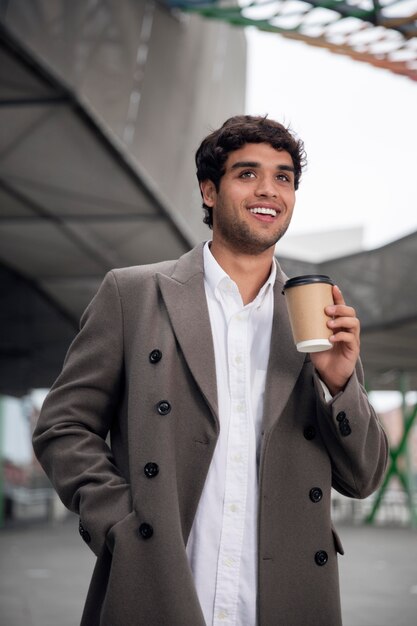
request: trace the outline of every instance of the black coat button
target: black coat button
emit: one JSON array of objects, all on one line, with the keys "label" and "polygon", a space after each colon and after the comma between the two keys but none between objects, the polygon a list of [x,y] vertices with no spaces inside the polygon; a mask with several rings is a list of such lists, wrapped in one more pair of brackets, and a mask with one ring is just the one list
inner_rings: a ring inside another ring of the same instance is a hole
[{"label": "black coat button", "polygon": [[336,418],[338,422],[341,422],[346,419],[346,415],[345,411],[341,411],[337,414]]},{"label": "black coat button", "polygon": [[316,430],[314,426],[312,425],[308,425],[304,430],[304,437],[308,440],[313,440],[316,435]]},{"label": "black coat button", "polygon": [[140,525],[139,529],[139,533],[143,539],[150,539],[153,535],[153,527],[149,524],[144,522]]},{"label": "black coat button", "polygon": [[348,419],[346,419],[339,423],[339,429],[342,436],[345,437],[351,434],[351,427],[350,427]]},{"label": "black coat button", "polygon": [[315,487],[310,490],[309,495],[310,498],[312,502],[316,503],[320,502],[323,496],[323,493],[321,489],[317,487]]},{"label": "black coat button", "polygon": [[82,524],[80,520],[79,523],[79,533],[82,538],[87,544],[91,542],[91,537],[88,531],[86,530],[85,529]]},{"label": "black coat button", "polygon": [[160,415],[167,415],[171,410],[171,406],[169,402],[164,400],[164,401],[159,402],[157,406],[157,410]]},{"label": "black coat button", "polygon": [[148,462],[144,467],[144,473],[146,477],[151,478],[157,476],[159,472],[159,468],[158,464],[152,462]]},{"label": "black coat button", "polygon": [[152,364],[156,364],[157,363],[161,360],[162,356],[162,352],[158,349],[153,349],[149,355],[149,359]]},{"label": "black coat button", "polygon": [[321,566],[325,565],[328,561],[328,553],[323,550],[319,550],[321,551],[316,552],[315,557],[315,561],[317,565]]}]

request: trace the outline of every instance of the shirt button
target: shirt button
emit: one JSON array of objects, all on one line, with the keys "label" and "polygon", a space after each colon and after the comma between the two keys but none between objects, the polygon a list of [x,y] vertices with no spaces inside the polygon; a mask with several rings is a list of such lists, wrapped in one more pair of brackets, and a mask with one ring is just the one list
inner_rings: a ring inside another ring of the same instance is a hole
[{"label": "shirt button", "polygon": [[239,508],[238,505],[234,504],[231,504],[229,508],[229,510],[233,513],[234,513],[238,512]]},{"label": "shirt button", "polygon": [[346,418],[346,414],[345,411],[341,411],[337,414],[336,418],[338,422],[342,422]]},{"label": "shirt button", "polygon": [[228,614],[226,610],[222,609],[220,610],[219,610],[217,615],[218,619],[223,620],[227,618],[228,616]]},{"label": "shirt button", "polygon": [[242,363],[242,357],[239,355],[234,358],[236,359],[234,359],[236,364],[239,365]]}]

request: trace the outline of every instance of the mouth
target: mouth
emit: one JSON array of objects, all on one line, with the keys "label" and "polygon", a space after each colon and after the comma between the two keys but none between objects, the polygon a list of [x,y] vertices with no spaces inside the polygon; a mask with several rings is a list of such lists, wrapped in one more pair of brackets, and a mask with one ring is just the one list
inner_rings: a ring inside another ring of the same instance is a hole
[{"label": "mouth", "polygon": [[272,207],[258,206],[260,207],[254,206],[256,207],[250,207],[248,210],[256,219],[267,222],[272,222],[281,212],[280,210]]},{"label": "mouth", "polygon": [[272,208],[257,207],[253,208],[248,209],[252,214],[271,215],[272,217],[276,217],[277,213],[277,211]]}]

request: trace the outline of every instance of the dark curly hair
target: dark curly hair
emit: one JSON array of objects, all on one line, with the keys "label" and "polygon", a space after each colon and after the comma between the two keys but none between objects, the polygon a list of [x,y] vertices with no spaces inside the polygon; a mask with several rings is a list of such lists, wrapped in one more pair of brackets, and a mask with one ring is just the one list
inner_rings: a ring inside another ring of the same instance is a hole
[{"label": "dark curly hair", "polygon": [[[303,142],[299,139],[287,128],[280,123],[262,116],[239,115],[230,118],[217,130],[208,135],[202,142],[196,152],[195,158],[197,169],[197,176],[199,183],[208,180],[212,180],[218,192],[221,179],[225,172],[225,164],[229,153],[239,149],[248,143],[267,143],[277,150],[285,150],[290,154],[295,170],[295,190],[298,187],[302,171],[306,164],[306,155]],[[204,214],[203,222],[211,228],[213,224],[212,215],[212,208],[203,203]]]}]

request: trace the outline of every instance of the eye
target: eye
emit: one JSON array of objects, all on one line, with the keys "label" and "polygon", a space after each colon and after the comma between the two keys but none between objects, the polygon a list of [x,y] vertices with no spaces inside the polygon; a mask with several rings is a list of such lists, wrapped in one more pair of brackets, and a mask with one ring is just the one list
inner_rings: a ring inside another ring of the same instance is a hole
[{"label": "eye", "polygon": [[291,180],[289,176],[283,173],[281,173],[277,175],[277,179],[287,182],[291,182],[289,181]]},{"label": "eye", "polygon": [[244,179],[248,178],[252,178],[256,176],[255,175],[253,171],[249,170],[247,170],[240,172],[239,177],[240,178],[244,178]]}]

